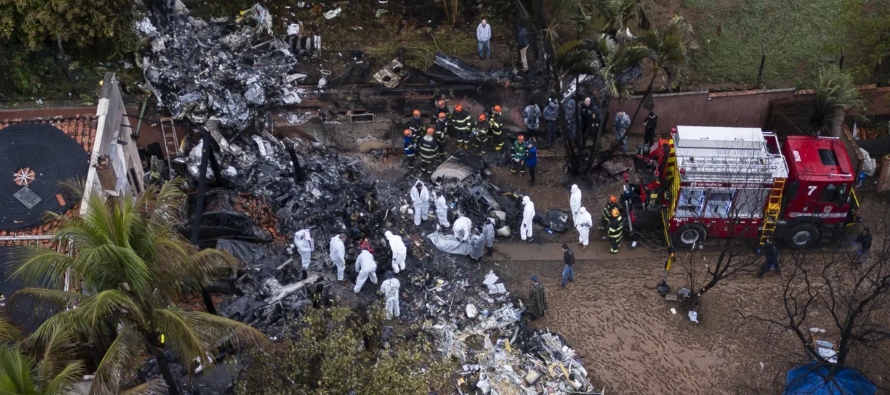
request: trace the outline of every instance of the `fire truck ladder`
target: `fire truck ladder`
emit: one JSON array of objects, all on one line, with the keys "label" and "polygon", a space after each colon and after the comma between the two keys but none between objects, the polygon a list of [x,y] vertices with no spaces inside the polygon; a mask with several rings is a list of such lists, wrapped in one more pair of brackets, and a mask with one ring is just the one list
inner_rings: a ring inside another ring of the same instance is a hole
[{"label": "fire truck ladder", "polygon": [[786,179],[780,178],[775,180],[775,181],[769,195],[762,228],[760,240],[760,245],[766,244],[764,242],[774,234],[781,210],[782,197]]},{"label": "fire truck ladder", "polygon": [[179,141],[172,117],[166,117],[160,119],[160,123],[163,140],[163,146],[168,166],[168,170],[172,177],[173,172],[172,165],[172,159],[179,157]]}]

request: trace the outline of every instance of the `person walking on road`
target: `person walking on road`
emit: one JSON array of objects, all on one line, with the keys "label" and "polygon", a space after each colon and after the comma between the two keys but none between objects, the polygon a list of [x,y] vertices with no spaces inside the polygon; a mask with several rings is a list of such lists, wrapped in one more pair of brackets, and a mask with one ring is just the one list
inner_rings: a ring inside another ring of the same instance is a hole
[{"label": "person walking on road", "polygon": [[385,231],[385,237],[389,243],[392,254],[392,264],[393,272],[396,274],[405,269],[405,262],[407,253],[407,249],[401,237],[389,231]]},{"label": "person walking on road", "polygon": [[376,273],[377,267],[372,254],[367,249],[363,247],[362,251],[356,259],[355,264],[355,269],[358,274],[354,289],[354,293],[359,293],[367,279],[370,279],[373,284],[377,284],[378,282]]},{"label": "person walking on road", "polygon": [[860,248],[857,254],[859,264],[860,263],[866,263],[868,255],[872,242],[872,236],[870,232],[869,228],[865,227],[855,240],[853,244],[859,244]]},{"label": "person walking on road", "polygon": [[765,260],[758,273],[756,278],[762,278],[763,274],[764,274],[774,267],[777,274],[780,274],[780,267],[778,261],[778,249],[777,247],[771,238],[767,238],[762,249],[758,249],[757,254],[763,253],[765,256]]},{"label": "person walking on road", "polygon": [[418,180],[410,192],[410,196],[414,210],[414,221],[415,225],[419,226],[422,220],[424,221],[428,219],[429,207],[429,200],[430,196],[427,188],[422,182]]},{"label": "person walking on road", "polygon": [[658,122],[658,118],[656,114],[652,111],[650,111],[648,116],[644,122],[644,143],[647,147],[651,147],[655,141],[655,134]]},{"label": "person walking on road", "polygon": [[536,213],[534,204],[528,196],[523,196],[523,215],[520,233],[521,240],[528,242],[532,242],[534,240],[533,235],[533,221]]},{"label": "person walking on road", "polygon": [[616,140],[616,143],[620,143],[620,147],[621,146],[624,153],[627,153],[627,141],[625,137],[627,130],[630,125],[630,119],[628,115],[622,110],[617,113],[613,121],[614,132]]},{"label": "person walking on road", "polygon": [[528,306],[528,312],[532,319],[536,319],[543,316],[548,308],[547,304],[545,291],[543,285],[538,280],[537,275],[531,276],[532,286],[531,291],[530,289],[527,302]]},{"label": "person walking on road", "polygon": [[527,145],[525,164],[529,171],[530,179],[530,186],[534,186],[536,181],[537,152],[537,149],[534,143],[530,140]]},{"label": "person walking on road", "polygon": [[543,111],[543,117],[545,121],[548,138],[548,147],[553,147],[558,129],[559,106],[556,101],[551,99]]},{"label": "person walking on road", "polygon": [[394,317],[398,318],[400,315],[399,296],[400,284],[399,280],[395,278],[392,271],[388,271],[384,275],[385,279],[381,284],[380,291],[384,296],[386,301],[385,308],[385,319],[389,320]]},{"label": "person walking on road", "polygon": [[337,281],[341,283],[344,279],[345,269],[345,246],[344,242],[347,237],[345,233],[341,233],[341,234],[334,236],[330,241],[329,245],[330,257],[337,270]]},{"label": "person walking on road", "polygon": [[478,51],[480,60],[485,57],[490,58],[491,56],[490,42],[492,31],[491,26],[488,24],[486,19],[482,19],[476,30],[476,34],[478,43]]},{"label": "person walking on road", "polygon": [[581,206],[582,194],[579,188],[576,184],[573,184],[571,188],[570,203],[570,207],[572,215],[573,224],[577,225],[578,216]]},{"label": "person walking on road", "polygon": [[589,243],[589,237],[590,229],[592,226],[592,219],[586,208],[582,207],[579,210],[579,214],[575,226],[579,234],[579,245],[582,245],[582,250],[586,250]]},{"label": "person walking on road", "polygon": [[562,274],[562,278],[560,288],[565,289],[567,282],[574,281],[573,265],[575,264],[575,257],[574,253],[566,243],[562,244],[562,248],[564,252],[564,260],[565,266]]},{"label": "person walking on road", "polygon": [[517,34],[517,45],[519,50],[522,67],[522,72],[527,72],[529,68],[527,58],[527,50],[529,46],[528,33],[526,28],[520,28]]}]

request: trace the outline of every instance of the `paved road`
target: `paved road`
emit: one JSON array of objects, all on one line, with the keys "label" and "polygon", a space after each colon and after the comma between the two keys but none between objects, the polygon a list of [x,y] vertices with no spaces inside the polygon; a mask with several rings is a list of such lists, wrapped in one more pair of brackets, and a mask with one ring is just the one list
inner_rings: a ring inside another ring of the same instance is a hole
[{"label": "paved road", "polygon": [[[557,260],[562,261],[563,255],[561,247],[562,243],[529,243],[512,241],[512,242],[496,242],[494,246],[494,254],[490,257],[484,257],[484,261],[540,261]],[[609,253],[609,242],[598,239],[591,242],[586,250],[582,250],[580,246],[575,243],[569,245],[575,253],[577,260],[598,259],[633,259],[651,257],[655,260],[661,260],[666,256],[664,252],[652,251],[638,244],[638,248],[634,249],[629,248],[627,243],[623,241],[619,254],[613,254]]]}]

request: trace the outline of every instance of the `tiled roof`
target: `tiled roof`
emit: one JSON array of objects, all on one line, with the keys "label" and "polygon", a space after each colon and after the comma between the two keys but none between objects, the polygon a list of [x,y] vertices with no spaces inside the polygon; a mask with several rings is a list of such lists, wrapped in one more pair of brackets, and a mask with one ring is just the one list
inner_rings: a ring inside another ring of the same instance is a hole
[{"label": "tiled roof", "polygon": [[[58,117],[24,118],[12,118],[4,119],[4,113],[0,111],[0,129],[16,124],[25,123],[39,123],[50,124],[61,130],[80,144],[87,153],[91,153],[96,133],[97,123],[95,114],[84,114]],[[0,230],[0,247],[21,244],[21,241],[3,240],[12,236],[45,236],[54,234],[58,226],[58,222],[48,222],[36,227],[11,231]],[[79,204],[66,212],[66,216],[74,215],[79,209]],[[40,240],[41,243],[49,245],[51,240]]]}]

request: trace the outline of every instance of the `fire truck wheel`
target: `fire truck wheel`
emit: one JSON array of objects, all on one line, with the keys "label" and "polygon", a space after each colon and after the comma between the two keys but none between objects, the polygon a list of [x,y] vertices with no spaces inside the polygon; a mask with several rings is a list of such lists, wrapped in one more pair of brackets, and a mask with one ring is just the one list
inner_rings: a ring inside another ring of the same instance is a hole
[{"label": "fire truck wheel", "polygon": [[802,249],[807,247],[819,240],[820,234],[817,227],[809,223],[798,223],[791,228],[791,230],[786,233],[784,237],[784,241],[786,246],[793,249]]},{"label": "fire truck wheel", "polygon": [[706,239],[707,233],[706,229],[700,225],[692,224],[680,226],[673,234],[672,239],[673,245],[682,248],[693,248],[698,243],[702,243]]}]

